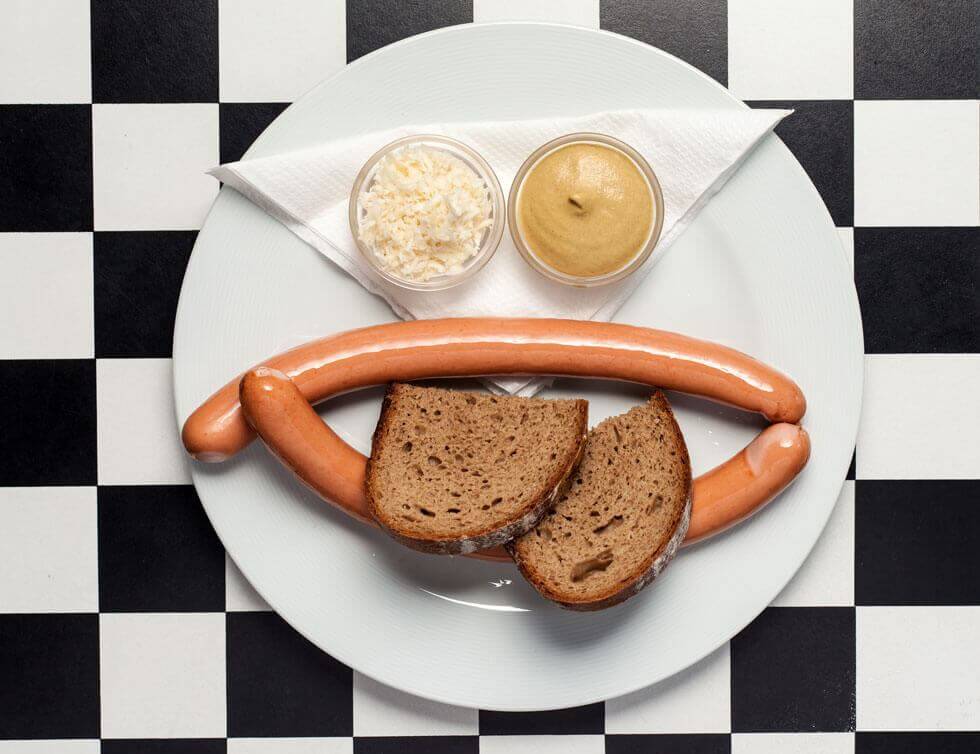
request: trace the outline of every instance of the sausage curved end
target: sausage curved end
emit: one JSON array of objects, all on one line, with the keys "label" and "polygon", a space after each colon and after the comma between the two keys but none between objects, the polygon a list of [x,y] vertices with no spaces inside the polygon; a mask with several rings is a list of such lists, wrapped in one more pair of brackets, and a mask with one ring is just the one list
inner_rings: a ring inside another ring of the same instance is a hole
[{"label": "sausage curved end", "polygon": [[779,423],[798,424],[803,418],[806,412],[807,406],[805,397],[800,387],[788,379],[786,380],[790,383],[791,389],[787,391],[787,397],[779,405],[773,415],[767,417],[771,422]]},{"label": "sausage curved end", "polygon": [[695,503],[685,545],[697,542],[724,531],[747,518],[762,508],[788,486],[804,468],[810,457],[811,445],[809,435],[803,427],[788,423],[777,423],[766,428],[738,454],[695,480],[693,494]]}]

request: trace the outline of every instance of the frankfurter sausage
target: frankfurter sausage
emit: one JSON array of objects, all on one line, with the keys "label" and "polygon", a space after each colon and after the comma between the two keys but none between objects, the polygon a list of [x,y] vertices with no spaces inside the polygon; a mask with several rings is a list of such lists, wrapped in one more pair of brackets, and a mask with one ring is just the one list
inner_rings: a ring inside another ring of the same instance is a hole
[{"label": "frankfurter sausage", "polygon": [[306,485],[322,498],[362,521],[375,524],[369,510],[365,488],[367,458],[345,442],[325,424],[294,383],[283,373],[267,367],[258,367],[245,374],[240,384],[240,395],[246,421],[258,434],[269,450]]},{"label": "frankfurter sausage", "polygon": [[[365,492],[366,457],[349,446],[322,421],[296,384],[283,373],[267,367],[259,367],[246,373],[239,386],[244,418],[269,449],[311,489],[322,498],[362,521],[376,525],[370,515]],[[700,540],[726,529],[750,515],[774,497],[794,479],[808,459],[810,447],[807,432],[796,425],[782,423],[768,427],[745,448],[729,460],[694,480],[692,516],[686,543]],[[511,560],[503,547],[474,554],[485,559]]]},{"label": "frankfurter sausage", "polygon": [[[743,353],[721,345],[673,333],[621,324],[557,319],[466,318],[410,321],[370,327],[329,336],[277,355],[261,364],[283,372],[293,380],[308,403],[315,404],[337,394],[374,384],[430,378],[506,374],[578,376],[624,380],[689,393],[758,413],[775,422],[799,422],[805,411],[805,398],[797,385],[782,373]],[[186,420],[181,437],[188,452],[200,461],[222,461],[244,448],[255,437],[242,416],[239,400],[239,377],[214,394]]]},{"label": "frankfurter sausage", "polygon": [[796,424],[780,423],[768,426],[741,451],[725,462],[696,478],[693,483],[691,520],[684,544],[690,544],[702,540],[726,530],[753,514],[774,498],[793,481],[809,460],[810,442],[808,432]]}]

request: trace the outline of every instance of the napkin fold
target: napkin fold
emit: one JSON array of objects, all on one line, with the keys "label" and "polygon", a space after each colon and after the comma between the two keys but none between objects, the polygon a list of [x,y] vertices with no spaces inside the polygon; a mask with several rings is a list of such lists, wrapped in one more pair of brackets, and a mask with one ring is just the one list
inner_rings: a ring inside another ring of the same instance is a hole
[{"label": "napkin fold", "polygon": [[[310,149],[221,165],[208,172],[235,189],[360,282],[369,291],[384,298],[402,319],[473,316],[556,317],[609,321],[707,201],[715,194],[754,148],[791,110],[688,110],[668,109],[604,112],[578,117],[519,121],[446,123],[409,126],[332,141]],[[402,136],[424,133],[442,134],[460,140],[480,152],[494,169],[506,197],[518,168],[534,149],[559,135],[582,131],[606,133],[630,144],[647,159],[661,183],[666,207],[661,239],[651,258],[636,273],[617,283],[594,288],[571,288],[545,279],[525,264],[507,232],[492,260],[472,279],[445,291],[410,291],[393,286],[376,276],[359,254],[348,225],[348,198],[354,178],[365,161],[382,146]],[[540,379],[499,379],[489,384],[499,392],[531,395],[547,382]]]}]

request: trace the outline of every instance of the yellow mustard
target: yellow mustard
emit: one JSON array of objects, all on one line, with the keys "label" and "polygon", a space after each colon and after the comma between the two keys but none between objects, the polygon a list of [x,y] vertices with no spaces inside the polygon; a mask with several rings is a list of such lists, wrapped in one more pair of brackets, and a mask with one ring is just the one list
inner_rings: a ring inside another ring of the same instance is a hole
[{"label": "yellow mustard", "polygon": [[517,220],[525,243],[541,262],[566,275],[585,278],[606,275],[624,267],[642,250],[654,222],[654,201],[650,186],[640,169],[628,155],[613,147],[591,142],[578,142],[563,146],[550,153],[533,166],[525,178],[518,197]]}]

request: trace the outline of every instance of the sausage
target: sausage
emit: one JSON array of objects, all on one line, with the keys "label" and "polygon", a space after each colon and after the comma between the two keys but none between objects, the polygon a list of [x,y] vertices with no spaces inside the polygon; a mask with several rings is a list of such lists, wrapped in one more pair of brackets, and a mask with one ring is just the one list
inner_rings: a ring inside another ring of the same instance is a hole
[{"label": "sausage", "polygon": [[[240,384],[240,397],[245,420],[269,449],[311,489],[322,498],[362,521],[376,525],[370,514],[365,492],[366,458],[348,445],[322,421],[297,385],[285,373],[266,367],[258,367],[246,373]],[[799,426],[781,423],[767,427],[745,448],[729,460],[694,480],[692,515],[686,543],[697,541],[724,530],[747,517],[774,497],[794,479],[808,459],[810,447],[807,433]],[[484,559],[511,560],[503,547],[474,554]]]},{"label": "sausage", "polygon": [[794,480],[806,464],[810,455],[810,439],[805,429],[795,424],[779,423],[767,427],[742,450],[730,459],[695,479],[692,492],[693,505],[690,524],[684,544],[691,544],[719,533],[733,526],[754,513],[774,498]]},{"label": "sausage", "polygon": [[240,396],[246,421],[258,434],[269,450],[307,486],[324,499],[364,522],[375,524],[369,510],[365,490],[367,458],[344,441],[325,424],[294,383],[283,373],[267,367],[258,367],[246,373],[240,384]]},{"label": "sausage", "polygon": [[[399,322],[350,331],[320,339],[277,355],[261,365],[281,371],[293,380],[307,401],[315,404],[337,394],[374,384],[440,377],[480,376],[504,374],[580,376],[623,380],[699,395],[714,401],[761,413],[772,422],[798,423],[805,411],[805,399],[799,387],[787,376],[749,356],[725,346],[669,332],[612,323],[554,319],[464,318]],[[255,436],[241,414],[238,377],[213,395],[187,419],[181,436],[186,450],[199,461],[223,461],[244,448]]]}]

